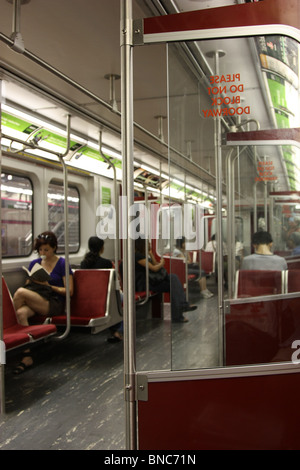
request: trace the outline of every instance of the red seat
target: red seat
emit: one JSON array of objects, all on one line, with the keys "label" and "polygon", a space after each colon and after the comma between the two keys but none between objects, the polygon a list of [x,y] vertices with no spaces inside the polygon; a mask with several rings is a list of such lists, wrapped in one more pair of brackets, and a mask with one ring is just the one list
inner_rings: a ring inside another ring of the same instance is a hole
[{"label": "red seat", "polygon": [[18,324],[16,315],[10,293],[4,278],[2,278],[3,302],[3,339],[7,351],[9,350],[43,338],[47,337],[56,333],[56,329],[55,325],[37,325],[23,326]]},{"label": "red seat", "polygon": [[204,271],[206,275],[212,274],[215,270],[215,253],[213,252],[207,252],[203,250],[196,250],[198,251],[189,252],[192,253],[192,259],[194,263],[199,263],[201,256],[201,270]]},{"label": "red seat", "polygon": [[[114,269],[93,269],[89,270],[79,269],[74,271],[74,293],[71,299],[70,309],[71,313],[71,326],[84,326],[94,328],[93,332],[97,332],[121,321],[122,319],[119,314],[116,299],[116,293],[114,281]],[[58,325],[66,325],[66,315],[61,315],[52,317],[52,322]]]},{"label": "red seat", "polygon": [[[213,252],[207,252],[203,250],[201,250],[201,268],[206,274],[210,274],[214,272],[215,270],[215,266],[214,268],[215,262],[215,253]],[[198,257],[199,259],[199,254]]]},{"label": "red seat", "polygon": [[247,297],[255,297],[259,296],[279,294],[283,293],[284,287],[283,277],[284,275],[284,271],[260,270],[237,270],[236,285],[236,298]]},{"label": "red seat", "polygon": [[181,282],[184,288],[186,287],[186,270],[185,261],[183,258],[173,257],[168,256],[164,255],[165,266],[164,264],[164,266],[168,273],[176,274]]},{"label": "red seat", "polygon": [[5,329],[3,335],[3,339],[7,351],[11,349],[13,349],[23,345],[29,342],[30,338],[28,334],[17,329],[13,327],[6,330]]},{"label": "red seat", "polygon": [[300,269],[295,269],[293,270],[288,270],[287,273],[287,293],[289,293],[300,292]]},{"label": "red seat", "polygon": [[300,269],[300,261],[299,254],[298,256],[294,256],[288,257],[286,259],[288,267],[288,270],[296,270]]}]

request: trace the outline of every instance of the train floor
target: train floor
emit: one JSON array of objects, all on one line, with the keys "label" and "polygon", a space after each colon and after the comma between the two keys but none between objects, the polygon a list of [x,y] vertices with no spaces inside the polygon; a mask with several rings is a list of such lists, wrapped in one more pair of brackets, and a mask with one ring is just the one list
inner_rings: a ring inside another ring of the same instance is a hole
[{"label": "train floor", "polygon": [[[123,343],[107,343],[108,331],[92,336],[88,330],[71,330],[70,335],[62,341],[53,341],[39,345],[33,350],[34,366],[19,376],[13,375],[13,369],[20,358],[20,352],[8,355],[5,369],[6,413],[0,419],[0,450],[114,450],[125,449],[125,407],[123,387]],[[164,320],[152,319],[146,309],[137,309],[136,336],[137,370],[190,369],[216,366],[218,362],[217,296],[207,299],[200,299],[198,291],[192,290],[190,294],[190,301],[198,304],[198,309],[187,314],[190,322],[182,324],[170,324],[169,304],[164,307]],[[217,290],[214,282],[209,290]]]}]

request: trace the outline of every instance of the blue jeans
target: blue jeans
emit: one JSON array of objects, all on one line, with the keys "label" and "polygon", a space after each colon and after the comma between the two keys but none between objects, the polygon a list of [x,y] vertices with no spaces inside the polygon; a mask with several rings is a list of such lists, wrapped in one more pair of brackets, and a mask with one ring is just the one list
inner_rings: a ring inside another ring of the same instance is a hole
[{"label": "blue jeans", "polygon": [[177,275],[172,273],[158,285],[150,285],[150,290],[156,292],[160,293],[169,292],[171,299],[171,317],[173,322],[180,322],[183,318],[183,312],[189,305],[186,299],[185,293],[182,285]]}]

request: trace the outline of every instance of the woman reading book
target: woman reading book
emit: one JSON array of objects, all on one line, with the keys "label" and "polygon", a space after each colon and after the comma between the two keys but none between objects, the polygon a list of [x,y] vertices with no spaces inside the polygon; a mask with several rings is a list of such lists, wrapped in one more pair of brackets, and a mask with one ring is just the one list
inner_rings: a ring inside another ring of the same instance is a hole
[{"label": "woman reading book", "polygon": [[[39,257],[31,262],[29,266],[28,279],[24,287],[19,288],[15,293],[13,299],[15,309],[19,324],[27,326],[29,319],[37,313],[46,317],[63,314],[65,307],[66,286],[65,269],[65,259],[56,255],[57,245],[57,239],[54,233],[49,231],[45,231],[36,238],[34,244],[34,249],[38,252]],[[20,374],[33,364],[33,361],[29,350],[28,355],[24,356],[22,360],[15,370],[15,374]],[[70,294],[73,295],[73,276],[70,268],[69,278]],[[40,274],[44,277],[39,277],[39,270],[37,270],[37,264],[41,266]],[[45,277],[49,280],[38,280],[45,279]]]}]

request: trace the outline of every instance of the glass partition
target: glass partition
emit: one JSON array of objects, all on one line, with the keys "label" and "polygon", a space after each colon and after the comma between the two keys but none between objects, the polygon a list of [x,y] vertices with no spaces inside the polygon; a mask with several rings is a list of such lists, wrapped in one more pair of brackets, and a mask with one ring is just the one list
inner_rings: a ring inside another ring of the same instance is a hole
[{"label": "glass partition", "polygon": [[[277,130],[299,128],[299,44],[292,39],[279,36],[252,37],[168,44],[169,195],[168,204],[173,216],[168,241],[159,245],[165,247],[164,255],[170,264],[170,272],[180,279],[189,303],[198,307],[182,314],[187,321],[171,322],[172,354],[171,369],[206,368],[249,363],[247,357],[242,354],[243,337],[249,348],[260,350],[265,341],[272,339],[271,355],[253,354],[250,364],[291,359],[293,338],[297,335],[296,311],[300,303],[297,293],[300,289],[293,280],[293,295],[288,284],[292,277],[289,272],[292,266],[291,257],[297,255],[298,233],[300,239],[299,209],[299,146],[278,137]],[[259,250],[253,243],[253,235],[257,232],[271,233],[272,241],[261,254],[263,261],[255,280],[256,289],[246,292],[251,270],[244,259]],[[241,348],[233,360],[231,347],[238,338]],[[218,183],[221,190],[222,200],[218,210],[216,202]],[[187,218],[181,216],[189,205],[194,207]],[[209,252],[212,259],[211,270],[205,263]],[[177,289],[177,281],[171,280],[171,292]],[[270,281],[271,274],[264,271],[281,271]],[[283,348],[288,348],[285,355],[277,353]],[[197,225],[197,231],[191,231],[192,223]],[[226,137],[230,134],[236,135],[231,141]],[[184,250],[179,240],[185,241]],[[193,213],[200,215],[193,219]],[[197,237],[197,247],[193,245]],[[217,251],[222,246],[222,254]]]}]

